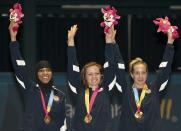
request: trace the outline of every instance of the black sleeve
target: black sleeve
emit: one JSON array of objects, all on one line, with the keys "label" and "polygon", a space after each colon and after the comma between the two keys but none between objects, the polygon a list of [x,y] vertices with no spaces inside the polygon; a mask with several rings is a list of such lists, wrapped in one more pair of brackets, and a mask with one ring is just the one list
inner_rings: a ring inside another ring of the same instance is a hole
[{"label": "black sleeve", "polygon": [[72,92],[76,94],[78,93],[80,88],[81,88],[81,80],[80,69],[78,65],[76,51],[75,47],[69,47],[68,45],[68,52],[67,50],[68,56],[68,84]]},{"label": "black sleeve", "polygon": [[126,86],[127,81],[126,83],[126,77],[125,64],[123,60],[123,58],[120,52],[118,44],[115,44],[114,49],[115,64],[116,72],[116,85],[117,89],[121,92],[124,91],[127,85]]},{"label": "black sleeve", "polygon": [[[61,110],[58,118],[57,119],[59,122],[58,121],[59,125],[58,125],[63,131],[64,128],[65,130],[67,126],[66,123],[66,114],[65,105],[66,101],[65,103],[66,100],[64,96],[62,102],[60,105]],[[61,130],[60,129],[60,131],[61,131]],[[62,128],[63,128],[63,129],[62,129]]]},{"label": "black sleeve", "polygon": [[[171,45],[167,44],[166,46],[162,60],[162,61],[159,66],[159,70],[155,81],[152,83],[156,85],[156,88],[152,90],[161,91],[164,89],[168,82],[169,76],[171,72],[171,67],[173,59],[174,53],[174,49],[173,45]],[[154,85],[153,87],[155,87]]]},{"label": "black sleeve", "polygon": [[21,86],[22,87],[24,87],[21,89],[28,89],[29,86],[27,86],[28,84],[28,76],[25,69],[26,69],[26,64],[24,60],[21,55],[19,48],[19,44],[16,40],[16,42],[11,42],[10,45],[10,53],[11,59],[13,66],[13,70],[14,68],[16,78],[18,82]]},{"label": "black sleeve", "polygon": [[105,62],[103,68],[104,66],[103,81],[103,87],[107,90],[111,91],[113,88],[115,84],[116,80],[114,65],[114,55],[113,44],[106,44],[105,49]]}]

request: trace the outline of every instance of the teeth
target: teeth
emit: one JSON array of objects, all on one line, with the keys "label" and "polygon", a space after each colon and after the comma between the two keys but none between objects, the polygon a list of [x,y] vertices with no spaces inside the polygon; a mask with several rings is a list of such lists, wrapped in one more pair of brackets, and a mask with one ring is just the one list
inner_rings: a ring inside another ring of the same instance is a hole
[{"label": "teeth", "polygon": [[48,77],[43,77],[44,79],[48,79]]},{"label": "teeth", "polygon": [[96,83],[94,82],[98,82],[95,80],[93,81],[92,82]]}]

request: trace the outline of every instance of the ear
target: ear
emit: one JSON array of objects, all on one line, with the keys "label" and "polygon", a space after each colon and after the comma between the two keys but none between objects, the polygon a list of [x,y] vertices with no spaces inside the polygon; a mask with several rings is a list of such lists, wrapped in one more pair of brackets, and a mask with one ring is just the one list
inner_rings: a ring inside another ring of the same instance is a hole
[{"label": "ear", "polygon": [[117,15],[115,18],[118,19],[122,18],[121,17]]},{"label": "ear", "polygon": [[104,8],[101,8],[101,12],[104,14],[106,11],[105,12]]},{"label": "ear", "polygon": [[13,10],[14,9],[10,9],[9,12],[12,12]]},{"label": "ear", "polygon": [[113,7],[112,8],[112,9],[116,14],[117,10]]}]

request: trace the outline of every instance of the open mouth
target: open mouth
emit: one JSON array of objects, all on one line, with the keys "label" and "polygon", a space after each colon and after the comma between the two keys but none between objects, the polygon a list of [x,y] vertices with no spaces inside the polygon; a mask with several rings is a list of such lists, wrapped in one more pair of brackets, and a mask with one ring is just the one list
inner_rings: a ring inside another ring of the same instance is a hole
[{"label": "open mouth", "polygon": [[48,78],[50,77],[46,76],[41,77],[45,80],[50,79]]},{"label": "open mouth", "polygon": [[109,20],[104,20],[107,22],[112,22]]}]

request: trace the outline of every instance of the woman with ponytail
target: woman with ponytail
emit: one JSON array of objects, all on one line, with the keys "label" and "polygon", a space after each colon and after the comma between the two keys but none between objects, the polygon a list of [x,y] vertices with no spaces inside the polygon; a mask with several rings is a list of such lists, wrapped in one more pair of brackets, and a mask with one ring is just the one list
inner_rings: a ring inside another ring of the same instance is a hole
[{"label": "woman with ponytail", "polygon": [[173,44],[174,40],[172,37],[172,33],[170,30],[167,34],[168,38],[167,44],[165,48],[165,50],[162,61],[159,67],[159,71],[155,80],[150,84],[147,83],[148,71],[148,66],[145,61],[144,61],[140,58],[136,58],[130,61],[129,66],[129,73],[134,83],[128,84],[126,78],[125,65],[119,50],[119,48],[117,44],[115,44],[114,52],[115,52],[114,56],[116,63],[116,74],[117,78],[116,81],[116,85],[119,90],[122,94],[122,111],[120,125],[120,130],[123,131],[162,131],[161,125],[160,104],[160,99],[159,95],[162,90],[164,90],[165,87],[168,82],[169,78],[169,74],[171,73],[171,66],[173,58],[174,53],[174,49]]}]

